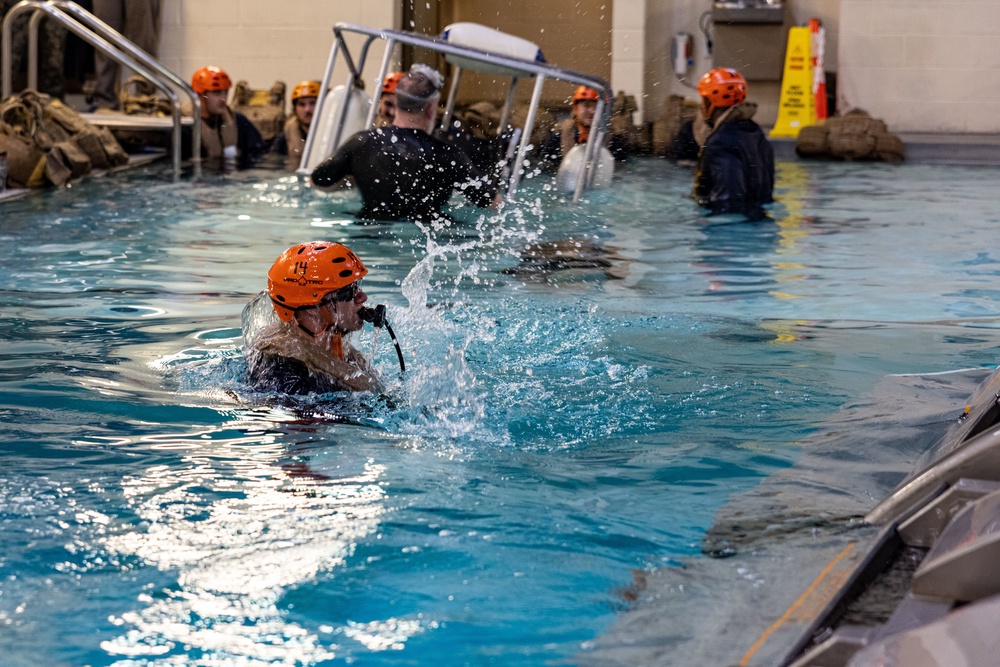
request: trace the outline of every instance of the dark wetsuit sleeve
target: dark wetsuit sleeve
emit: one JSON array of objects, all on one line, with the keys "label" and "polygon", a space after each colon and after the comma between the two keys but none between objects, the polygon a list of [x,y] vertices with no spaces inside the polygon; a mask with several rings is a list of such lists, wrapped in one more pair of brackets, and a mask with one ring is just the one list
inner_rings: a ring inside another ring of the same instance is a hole
[{"label": "dark wetsuit sleeve", "polygon": [[473,163],[466,153],[453,147],[453,159],[455,163],[455,182],[464,196],[475,205],[481,207],[489,207],[494,201],[497,195],[497,189],[490,179],[481,172]]},{"label": "dark wetsuit sleeve", "polygon": [[361,149],[364,141],[364,134],[360,133],[353,136],[346,142],[331,156],[318,165],[312,173],[311,178],[315,186],[322,187],[331,187],[343,179],[354,174],[354,154]]},{"label": "dark wetsuit sleeve", "polygon": [[271,152],[277,155],[284,156],[288,156],[288,146],[286,137],[284,131],[281,131],[276,137],[272,145]]},{"label": "dark wetsuit sleeve", "polygon": [[562,159],[561,132],[557,131],[552,131],[543,140],[539,149],[541,167],[546,170],[556,170],[561,163]]},{"label": "dark wetsuit sleeve", "polygon": [[245,165],[254,162],[262,157],[267,151],[267,146],[262,137],[257,129],[249,119],[241,113],[235,112],[238,136],[237,143],[238,153],[241,163]]}]

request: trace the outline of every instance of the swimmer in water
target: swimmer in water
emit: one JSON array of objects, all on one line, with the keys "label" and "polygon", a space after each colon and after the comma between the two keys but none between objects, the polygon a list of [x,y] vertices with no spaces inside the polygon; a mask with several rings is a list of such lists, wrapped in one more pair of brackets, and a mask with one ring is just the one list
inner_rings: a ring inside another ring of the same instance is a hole
[{"label": "swimmer in water", "polygon": [[371,322],[370,310],[362,306],[368,299],[359,282],[368,272],[359,258],[343,244],[314,241],[294,246],[282,253],[269,270],[267,288],[245,307],[242,318],[245,356],[248,368],[249,382],[256,390],[298,394],[343,391],[383,391],[383,383],[365,357],[348,343],[347,336],[363,327],[364,318]]}]

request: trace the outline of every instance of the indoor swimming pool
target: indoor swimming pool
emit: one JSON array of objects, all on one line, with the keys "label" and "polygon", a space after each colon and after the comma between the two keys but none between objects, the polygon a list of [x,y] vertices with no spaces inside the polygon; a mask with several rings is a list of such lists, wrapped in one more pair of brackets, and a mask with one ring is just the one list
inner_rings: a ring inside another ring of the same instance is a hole
[{"label": "indoor swimming pool", "polygon": [[[691,170],[647,157],[621,167],[612,186],[575,205],[540,175],[524,182],[517,204],[490,216],[462,207],[451,225],[357,224],[353,193],[316,193],[288,176],[262,170],[173,181],[168,165],[156,164],[0,205],[0,530],[0,654],[8,665],[164,666],[573,664],[635,603],[644,576],[698,558],[717,508],[796,462],[817,426],[890,374],[924,374],[996,366],[1000,323],[1000,254],[992,244],[1000,167],[778,162],[773,219],[754,224],[701,216],[689,198]],[[308,401],[251,392],[243,382],[239,316],[281,250],[307,240],[338,240],[353,249],[370,269],[364,285],[372,303],[384,303],[407,360],[401,376],[390,340],[368,329],[355,339],[388,381],[388,397],[326,395]],[[553,261],[519,259],[526,244],[565,241]],[[740,587],[719,579],[711,592],[724,600]]]}]

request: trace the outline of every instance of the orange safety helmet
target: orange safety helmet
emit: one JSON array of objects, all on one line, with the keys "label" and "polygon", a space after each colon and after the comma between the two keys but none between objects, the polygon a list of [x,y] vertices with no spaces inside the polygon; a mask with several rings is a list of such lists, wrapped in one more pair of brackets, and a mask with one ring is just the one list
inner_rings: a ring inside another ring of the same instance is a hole
[{"label": "orange safety helmet", "polygon": [[344,245],[332,242],[314,241],[291,247],[279,256],[268,272],[268,292],[275,310],[281,320],[287,322],[292,321],[295,308],[315,306],[328,294],[358,281],[367,274],[367,270],[359,258]]},{"label": "orange safety helmet", "polygon": [[592,101],[597,102],[600,98],[599,92],[586,86],[580,85],[575,91],[572,98],[572,103],[575,104],[581,101]]},{"label": "orange safety helmet", "polygon": [[219,67],[211,66],[206,66],[196,71],[193,76],[191,85],[196,93],[201,94],[211,91],[229,90],[232,86],[231,80],[226,72]]},{"label": "orange safety helmet", "polygon": [[319,81],[303,81],[294,86],[291,96],[292,103],[301,98],[308,97],[318,98],[320,93],[320,87],[321,85]]},{"label": "orange safety helmet", "polygon": [[737,70],[730,68],[714,68],[702,76],[697,86],[697,91],[701,97],[708,101],[708,105],[702,107],[706,117],[710,116],[715,109],[735,106],[743,102],[746,98],[747,86],[744,78]]},{"label": "orange safety helmet", "polygon": [[382,84],[382,94],[395,94],[397,84],[404,74],[401,70],[400,72],[395,72],[387,75]]}]

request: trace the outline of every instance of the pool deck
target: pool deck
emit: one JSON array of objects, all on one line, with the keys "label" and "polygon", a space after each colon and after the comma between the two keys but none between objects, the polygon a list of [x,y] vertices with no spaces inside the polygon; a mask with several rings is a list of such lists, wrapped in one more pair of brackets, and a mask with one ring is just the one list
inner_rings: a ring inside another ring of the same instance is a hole
[{"label": "pool deck", "polygon": [[[1000,134],[971,133],[967,134],[945,133],[897,133],[904,144],[906,156],[905,161],[909,163],[993,166],[1000,166]],[[777,159],[795,159],[795,139],[770,139]]]}]

